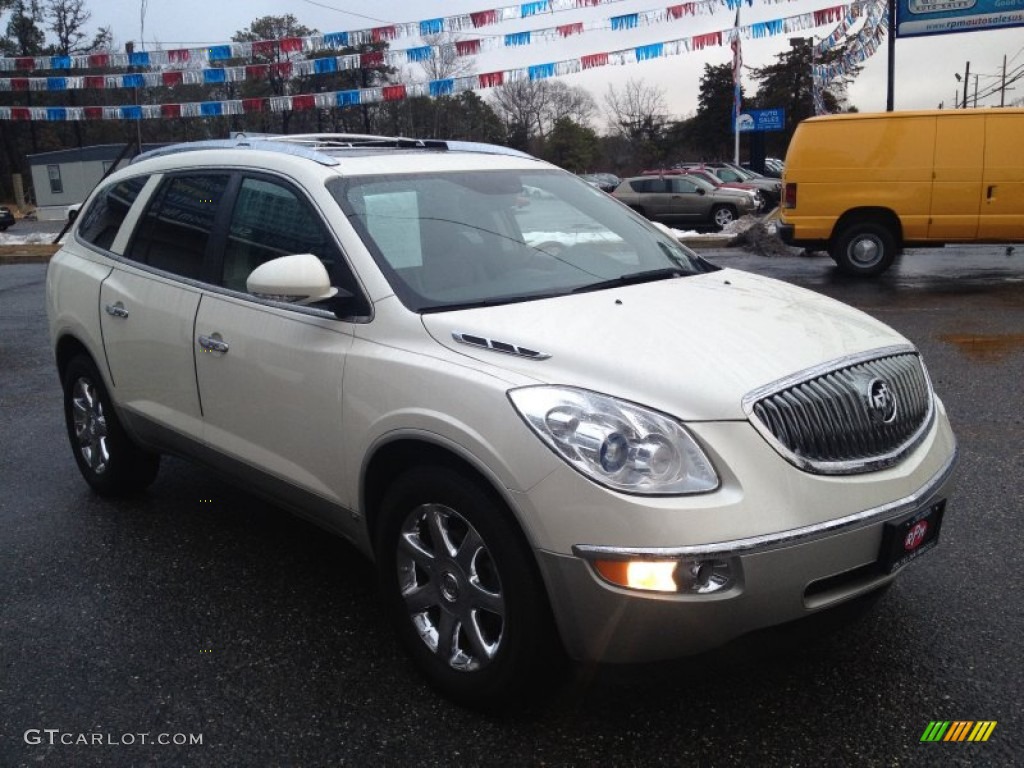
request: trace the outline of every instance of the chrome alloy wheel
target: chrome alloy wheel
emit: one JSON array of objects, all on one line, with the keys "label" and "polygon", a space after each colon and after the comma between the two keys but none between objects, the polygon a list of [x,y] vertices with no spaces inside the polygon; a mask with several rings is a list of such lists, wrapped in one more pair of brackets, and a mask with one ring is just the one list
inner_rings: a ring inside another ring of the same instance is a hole
[{"label": "chrome alloy wheel", "polygon": [[424,504],[414,509],[403,523],[398,540],[397,567],[399,589],[409,616],[422,640],[433,653],[454,670],[472,672],[486,666],[497,654],[504,637],[506,606],[497,569],[485,542],[475,528],[455,510],[441,504]]},{"label": "chrome alloy wheel", "polygon": [[106,471],[110,457],[108,441],[107,421],[99,394],[94,384],[86,378],[78,378],[73,385],[72,396],[72,407],[74,431],[78,449],[85,462],[95,474],[100,475]]},{"label": "chrome alloy wheel", "polygon": [[716,208],[713,213],[713,219],[718,228],[722,229],[730,224],[735,220],[735,216],[731,208],[723,205],[722,207]]}]

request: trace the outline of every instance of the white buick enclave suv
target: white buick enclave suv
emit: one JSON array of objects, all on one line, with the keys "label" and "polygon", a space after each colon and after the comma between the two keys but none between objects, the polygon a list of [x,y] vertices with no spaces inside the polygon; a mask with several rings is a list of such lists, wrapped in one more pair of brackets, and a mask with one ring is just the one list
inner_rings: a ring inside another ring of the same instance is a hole
[{"label": "white buick enclave suv", "polygon": [[161,452],[191,457],[350,540],[378,565],[383,596],[409,654],[432,684],[462,703],[485,706],[508,700],[564,649],[574,659],[620,662],[654,660],[698,652],[760,627],[793,620],[887,585],[904,566],[936,545],[957,448],[948,421],[916,348],[892,329],[847,306],[787,284],[712,265],[612,198],[568,173],[521,153],[486,145],[359,136],[308,136],[186,144],[148,153],[107,179],[90,196],[47,274],[48,315],[72,450],[85,480],[103,496],[138,491],[154,480]]}]

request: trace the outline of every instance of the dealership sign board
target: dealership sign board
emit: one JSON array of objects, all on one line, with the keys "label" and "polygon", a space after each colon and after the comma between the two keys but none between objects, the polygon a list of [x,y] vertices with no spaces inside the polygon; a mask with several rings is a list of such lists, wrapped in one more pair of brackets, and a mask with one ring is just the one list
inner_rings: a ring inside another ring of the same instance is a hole
[{"label": "dealership sign board", "polygon": [[1024,0],[897,0],[896,19],[896,37],[910,37],[1024,26]]},{"label": "dealership sign board", "polygon": [[740,114],[736,122],[736,131],[741,132],[774,131],[781,131],[785,129],[785,110],[781,108],[759,110],[748,110]]}]

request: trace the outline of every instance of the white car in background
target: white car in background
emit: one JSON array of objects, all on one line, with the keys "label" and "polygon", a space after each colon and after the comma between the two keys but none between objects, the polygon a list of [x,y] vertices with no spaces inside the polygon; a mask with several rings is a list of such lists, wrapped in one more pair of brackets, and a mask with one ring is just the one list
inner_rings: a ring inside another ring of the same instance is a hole
[{"label": "white car in background", "polygon": [[84,479],[102,496],[141,491],[155,478],[161,452],[187,456],[345,537],[377,563],[382,593],[400,637],[427,680],[465,705],[491,707],[515,701],[566,651],[575,659],[635,663],[695,653],[761,627],[797,619],[885,586],[937,542],[957,447],[945,413],[915,346],[893,330],[857,310],[785,283],[711,265],[605,193],[534,157],[487,145],[358,136],[306,136],[179,145],[142,156],[95,189],[47,273],[47,308],[71,448]]}]

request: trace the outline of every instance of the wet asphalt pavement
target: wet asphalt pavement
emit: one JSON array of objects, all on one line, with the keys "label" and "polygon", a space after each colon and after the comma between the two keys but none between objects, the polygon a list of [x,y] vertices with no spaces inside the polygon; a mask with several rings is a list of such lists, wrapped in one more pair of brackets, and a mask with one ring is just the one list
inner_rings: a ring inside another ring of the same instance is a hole
[{"label": "wet asphalt pavement", "polygon": [[[151,491],[130,501],[103,501],[90,493],[73,463],[62,420],[61,396],[48,345],[43,299],[44,265],[0,266],[0,768],[19,766],[625,765],[716,766],[1008,766],[1024,764],[1024,586],[1021,525],[1024,512],[1024,250],[980,247],[910,253],[882,279],[862,282],[841,277],[826,257],[764,257],[732,251],[707,252],[717,263],[780,277],[851,303],[897,328],[920,347],[960,440],[961,460],[938,548],[912,566],[877,603],[748,637],[704,657],[637,669],[574,669],[529,709],[497,719],[462,710],[439,698],[423,685],[393,639],[376,598],[372,568],[347,545],[187,462],[167,458]],[[986,743],[920,743],[921,734],[932,720],[993,720],[998,724]],[[173,744],[199,735],[202,744]]]}]

